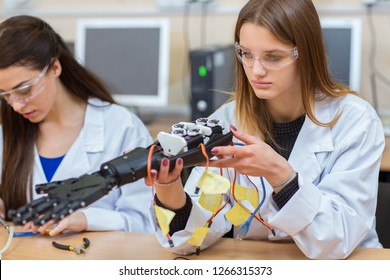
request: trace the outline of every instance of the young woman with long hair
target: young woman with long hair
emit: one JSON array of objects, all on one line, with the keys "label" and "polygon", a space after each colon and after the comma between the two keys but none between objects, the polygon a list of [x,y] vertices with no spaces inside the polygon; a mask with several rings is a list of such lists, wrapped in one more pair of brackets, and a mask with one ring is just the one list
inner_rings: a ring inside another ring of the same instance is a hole
[{"label": "young woman with long hair", "polygon": [[[319,17],[311,0],[249,0],[239,13],[234,34],[234,42],[237,56],[236,65],[236,87],[233,101],[224,105],[209,117],[223,120],[233,132],[235,145],[218,147],[211,149],[216,159],[210,162],[210,171],[214,166],[215,176],[211,176],[207,182],[219,182],[217,177],[222,167],[224,177],[232,182],[232,187],[226,193],[217,213],[210,210],[200,200],[204,192],[197,192],[205,167],[198,167],[193,170],[186,183],[184,190],[179,176],[183,164],[178,160],[173,170],[169,173],[169,161],[163,161],[159,172],[153,171],[157,205],[176,213],[169,227],[169,238],[158,230],[157,235],[163,245],[176,253],[189,254],[212,245],[224,235],[240,238],[295,242],[300,249],[310,259],[344,259],[357,247],[381,247],[375,228],[375,217],[380,163],[384,145],[384,135],[381,122],[371,105],[344,85],[336,82],[329,73]],[[207,183],[200,188],[209,192]]]},{"label": "young woman with long hair", "polygon": [[[47,22],[35,17],[22,15],[9,18],[0,24],[0,67],[1,127],[0,131],[1,161],[0,214],[4,217],[7,210],[17,208],[38,197],[34,189],[36,184],[76,177],[99,170],[101,164],[121,154],[126,150],[148,145],[153,141],[141,120],[124,107],[117,105],[101,81],[77,62],[63,40]],[[60,222],[49,234],[55,235],[65,229],[77,231],[88,230],[113,230],[150,231],[146,207],[150,195],[149,188],[142,182],[137,182],[116,190],[84,210],[78,211]],[[38,229],[42,231],[53,224],[49,222]],[[33,227],[30,222],[26,228]]]}]

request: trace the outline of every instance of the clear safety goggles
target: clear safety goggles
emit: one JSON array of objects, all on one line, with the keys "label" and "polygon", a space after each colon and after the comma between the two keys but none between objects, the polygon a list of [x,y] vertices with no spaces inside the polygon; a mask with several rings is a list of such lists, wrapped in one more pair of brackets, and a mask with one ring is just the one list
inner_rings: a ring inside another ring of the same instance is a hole
[{"label": "clear safety goggles", "polygon": [[32,82],[28,84],[22,86],[8,91],[0,91],[0,96],[1,96],[6,100],[8,104],[12,105],[15,102],[25,104],[30,101],[37,96],[44,90],[45,86],[45,85],[38,86],[38,85],[46,74],[49,67],[50,63],[46,65],[36,78],[32,80]]},{"label": "clear safety goggles", "polygon": [[298,58],[298,52],[297,47],[287,50],[276,50],[266,51],[261,53],[252,51],[240,46],[238,42],[236,42],[235,45],[236,54],[241,63],[245,66],[251,68],[254,64],[257,59],[261,63],[263,67],[269,70],[278,70],[283,68],[289,65],[293,62]]}]

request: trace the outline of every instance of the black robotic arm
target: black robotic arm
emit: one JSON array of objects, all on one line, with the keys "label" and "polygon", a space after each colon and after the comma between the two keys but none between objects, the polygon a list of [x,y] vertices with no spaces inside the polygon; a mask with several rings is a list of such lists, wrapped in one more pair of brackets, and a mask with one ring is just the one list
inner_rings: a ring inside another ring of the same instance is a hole
[{"label": "black robotic arm", "polygon": [[[91,174],[86,174],[76,178],[36,185],[36,192],[47,195],[31,202],[15,210],[8,210],[8,216],[15,225],[21,225],[31,221],[36,225],[42,225],[50,220],[59,221],[76,210],[87,206],[104,196],[113,189],[138,180],[147,176],[147,167],[149,160],[152,168],[158,170],[162,159],[169,158],[171,170],[173,169],[177,158],[182,158],[184,167],[190,167],[206,162],[206,158],[202,151],[201,145],[203,145],[208,157],[212,156],[211,149],[216,146],[222,146],[232,144],[232,132],[223,133],[223,128],[220,121],[201,118],[193,122],[183,122],[173,125],[171,132],[160,132],[152,145],[146,148],[139,147],[123,155],[102,164],[99,171]],[[148,155],[153,148],[152,156]]]}]

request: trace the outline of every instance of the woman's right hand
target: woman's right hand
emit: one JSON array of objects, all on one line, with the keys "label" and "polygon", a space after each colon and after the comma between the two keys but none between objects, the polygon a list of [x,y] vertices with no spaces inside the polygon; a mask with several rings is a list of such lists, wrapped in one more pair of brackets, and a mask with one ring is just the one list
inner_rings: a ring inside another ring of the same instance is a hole
[{"label": "woman's right hand", "polygon": [[186,197],[183,186],[181,178],[181,173],[183,169],[183,160],[180,158],[176,160],[175,166],[173,170],[169,172],[169,166],[170,164],[169,159],[165,158],[161,161],[159,172],[153,169],[151,172],[152,180],[146,176],[145,183],[149,186],[153,185],[155,188],[156,194],[159,200],[165,208],[172,210],[180,209],[185,205],[186,201]]},{"label": "woman's right hand", "polygon": [[[239,173],[243,175],[254,176],[258,177],[263,176],[271,186],[275,186],[282,182],[287,178],[289,178],[282,187],[292,180],[295,176],[293,169],[289,162],[275,151],[272,147],[257,137],[253,136],[238,130],[234,127],[231,127],[235,138],[246,144],[242,146],[225,146],[215,147],[211,149],[212,154],[218,158],[217,160],[210,160],[209,165],[211,167],[224,168],[234,168]],[[274,189],[275,192],[279,192],[283,188],[279,187],[278,189]],[[290,176],[290,174],[294,174],[294,176]]]}]

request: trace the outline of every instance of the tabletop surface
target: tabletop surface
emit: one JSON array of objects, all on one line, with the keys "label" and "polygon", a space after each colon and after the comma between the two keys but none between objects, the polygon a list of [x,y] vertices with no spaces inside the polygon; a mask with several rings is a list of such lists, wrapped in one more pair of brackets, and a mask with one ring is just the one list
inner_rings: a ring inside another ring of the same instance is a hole
[{"label": "tabletop surface", "polygon": [[[25,237],[14,237],[11,246],[3,255],[3,260],[61,260],[65,259],[74,260],[170,260],[183,257],[187,259],[200,260],[237,260],[241,259],[254,260],[258,259],[267,260],[286,260],[291,259],[300,260],[307,259],[294,243],[287,243],[266,241],[248,240],[237,240],[230,238],[223,238],[212,246],[205,250],[201,251],[200,255],[179,256],[163,248],[153,234],[123,232],[117,231],[110,232],[103,232],[64,233],[56,237],[38,235]],[[390,249],[358,248],[350,255],[348,259],[360,259],[364,260],[375,259],[390,260]],[[83,244],[83,238],[88,238],[90,241],[90,246],[86,249],[86,253],[80,254],[70,251],[61,250],[54,247],[51,242],[55,241],[61,244],[79,246]],[[0,229],[0,248],[5,246],[8,235],[6,229]],[[21,228],[16,227],[16,230],[21,230]]]}]

